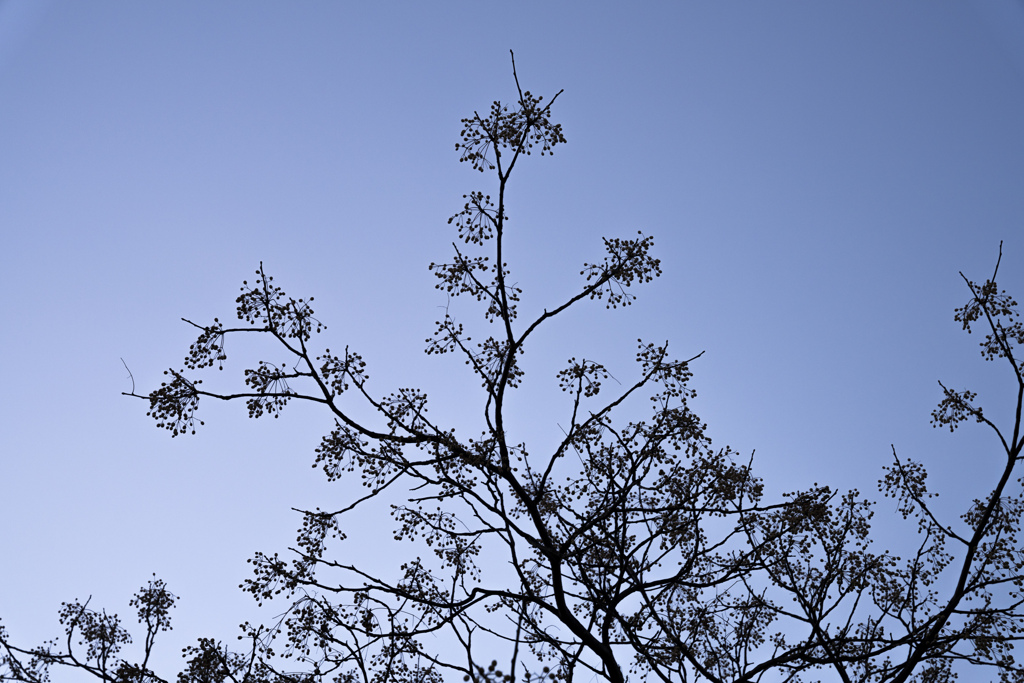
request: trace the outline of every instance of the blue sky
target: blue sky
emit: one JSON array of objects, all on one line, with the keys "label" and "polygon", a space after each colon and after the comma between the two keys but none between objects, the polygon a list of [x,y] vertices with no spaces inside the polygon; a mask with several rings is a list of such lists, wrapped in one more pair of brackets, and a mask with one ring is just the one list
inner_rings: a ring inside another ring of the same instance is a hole
[{"label": "blue sky", "polygon": [[[597,358],[622,380],[629,378],[636,339],[669,340],[680,358],[707,351],[694,367],[699,411],[717,442],[757,456],[758,469],[776,493],[816,481],[871,493],[893,443],[903,456],[926,461],[955,518],[960,501],[983,493],[997,462],[988,436],[969,426],[951,437],[927,424],[941,380],[977,389],[995,416],[1009,404],[1010,387],[951,319],[966,291],[956,272],[981,280],[991,273],[1000,240],[1005,240],[1001,282],[1024,297],[1024,4],[1014,0],[979,3],[504,3],[36,2],[0,0],[0,272],[4,389],[0,397],[0,544],[3,549],[0,619],[25,644],[59,634],[55,613],[62,600],[88,597],[125,615],[130,594],[155,571],[182,598],[161,656],[176,671],[180,646],[203,634],[232,639],[240,620],[264,618],[237,589],[253,551],[284,551],[299,521],[288,509],[347,499],[355,485],[327,486],[310,466],[328,417],[296,405],[279,420],[251,422],[242,405],[204,406],[207,425],[196,437],[172,439],[145,417],[145,404],[120,396],[132,387],[122,357],[141,392],[159,383],[163,369],[180,364],[193,335],[180,319],[232,318],[235,293],[261,261],[290,295],[316,297],[326,346],[350,345],[364,355],[379,391],[417,385],[432,394],[435,415],[462,425],[478,389],[459,363],[421,354],[444,301],[425,266],[448,256],[453,235],[446,222],[468,190],[490,190],[489,180],[456,161],[459,119],[515,94],[508,53],[513,48],[523,86],[548,97],[564,88],[554,109],[569,142],[550,159],[530,158],[511,181],[509,263],[524,290],[524,317],[573,293],[582,262],[601,257],[601,237],[653,233],[665,273],[625,312],[584,306],[538,337],[527,350],[527,384],[513,408],[522,440],[540,444],[557,437],[560,403],[553,372],[570,356]],[[224,386],[245,367],[233,359],[217,380]],[[883,502],[876,519],[883,527],[896,517]],[[385,521],[363,531],[370,541],[387,531]],[[453,309],[468,322],[474,307],[460,300]],[[366,545],[383,565],[393,556]]]}]

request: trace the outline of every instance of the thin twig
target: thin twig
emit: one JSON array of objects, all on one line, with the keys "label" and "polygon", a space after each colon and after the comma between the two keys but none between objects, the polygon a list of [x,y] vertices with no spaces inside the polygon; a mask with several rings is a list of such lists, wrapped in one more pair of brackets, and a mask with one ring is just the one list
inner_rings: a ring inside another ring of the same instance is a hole
[{"label": "thin twig", "polygon": [[123,364],[126,369],[129,373],[129,376],[132,382],[132,386],[131,395],[135,395],[135,385],[134,378],[130,370],[123,359],[121,358]]}]

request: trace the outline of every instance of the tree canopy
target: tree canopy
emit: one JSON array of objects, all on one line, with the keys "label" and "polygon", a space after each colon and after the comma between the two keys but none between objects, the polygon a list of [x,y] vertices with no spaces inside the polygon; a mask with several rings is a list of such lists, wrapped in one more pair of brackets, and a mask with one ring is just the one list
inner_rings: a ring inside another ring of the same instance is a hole
[{"label": "tree canopy", "polygon": [[[251,417],[276,416],[291,402],[312,403],[335,419],[314,455],[328,481],[359,476],[366,492],[331,509],[304,510],[296,544],[287,555],[256,553],[244,589],[260,602],[282,598],[290,606],[275,624],[243,626],[241,649],[207,637],[187,649],[179,683],[337,680],[345,683],[580,680],[741,681],[940,681],[970,667],[972,676],[1024,682],[1024,670],[1012,657],[1022,623],[1021,481],[1013,476],[1021,455],[1024,376],[1015,352],[1024,339],[1016,302],[996,284],[1002,252],[990,279],[964,279],[969,300],[954,313],[965,332],[982,331],[982,355],[1013,374],[1018,388],[1012,425],[995,424],[971,391],[945,387],[932,422],[952,430],[968,421],[990,428],[1003,460],[996,485],[957,520],[943,520],[931,506],[925,465],[894,455],[878,486],[918,528],[917,543],[899,552],[875,547],[872,531],[873,503],[858,492],[817,486],[769,499],[750,459],[712,442],[692,406],[691,367],[701,354],[670,354],[669,343],[638,340],[631,378],[619,384],[599,359],[570,358],[554,379],[565,396],[558,415],[565,435],[553,449],[541,450],[507,424],[509,399],[525,379],[520,359],[539,328],[557,325],[566,310],[596,300],[610,310],[630,305],[636,289],[662,273],[651,235],[603,239],[603,256],[582,265],[577,292],[524,321],[516,310],[524,291],[512,277],[504,252],[509,180],[527,156],[547,156],[567,140],[551,112],[560,92],[548,100],[522,89],[512,63],[518,98],[462,119],[459,158],[488,180],[488,189],[469,191],[450,222],[458,237],[449,261],[429,265],[443,294],[475,304],[483,321],[464,322],[450,304],[425,344],[427,355],[456,354],[483,391],[463,406],[479,430],[466,436],[430,416],[427,393],[413,387],[378,393],[362,355],[355,348],[332,351],[315,343],[324,327],[313,311],[313,298],[290,298],[261,266],[236,299],[237,322],[191,322],[199,334],[180,369],[168,369],[163,385],[144,396],[152,418],[173,436],[196,432],[200,400],[245,401]],[[0,627],[0,680],[43,682],[55,665],[80,669],[104,681],[170,681],[149,668],[149,656],[177,598],[155,577],[131,601],[144,628],[141,657],[125,658],[120,651],[131,639],[117,617],[76,600],[61,607],[64,641],[22,648]],[[381,501],[389,506],[392,540],[408,557],[390,571],[371,570],[345,543],[347,529],[366,524]],[[248,367],[234,392],[207,391],[198,373],[227,364],[227,338],[254,334],[287,361]]]}]

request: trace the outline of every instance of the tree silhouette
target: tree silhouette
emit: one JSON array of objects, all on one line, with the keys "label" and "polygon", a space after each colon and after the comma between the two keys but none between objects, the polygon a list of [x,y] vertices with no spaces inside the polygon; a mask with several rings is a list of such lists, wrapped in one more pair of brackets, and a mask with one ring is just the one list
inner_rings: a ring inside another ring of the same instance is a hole
[{"label": "tree silhouette", "polygon": [[[711,443],[701,419],[691,410],[690,365],[700,354],[677,361],[666,344],[638,341],[633,378],[608,395],[609,371],[597,360],[571,358],[555,378],[564,393],[564,438],[551,450],[536,452],[506,426],[507,403],[524,376],[519,360],[529,339],[571,307],[595,298],[614,310],[634,301],[633,287],[654,280],[662,272],[649,235],[604,240],[604,257],[583,265],[578,292],[524,323],[516,314],[522,291],[512,280],[503,252],[508,181],[524,156],[551,154],[566,138],[550,117],[553,103],[520,88],[513,61],[518,100],[463,119],[459,159],[492,179],[491,194],[473,190],[451,220],[460,239],[449,262],[430,264],[440,290],[453,297],[467,296],[483,307],[483,341],[474,341],[448,309],[427,341],[426,354],[459,354],[484,390],[475,412],[481,431],[467,438],[429,416],[427,394],[407,387],[382,395],[371,387],[364,358],[354,350],[317,350],[312,340],[323,328],[309,300],[289,298],[261,267],[236,299],[238,324],[192,323],[200,332],[180,370],[167,370],[167,381],[147,396],[150,416],[174,435],[196,431],[200,399],[246,401],[250,416],[278,415],[290,401],[314,402],[334,416],[334,427],[316,450],[316,462],[329,480],[359,476],[366,494],[335,509],[305,511],[290,558],[257,553],[244,589],[261,602],[281,595],[291,607],[273,627],[244,626],[241,652],[206,637],[189,649],[179,681],[314,681],[428,683],[460,679],[477,682],[562,680],[759,681],[944,681],[966,666],[977,676],[1024,682],[1012,653],[1022,625],[1021,485],[1012,476],[1021,456],[1024,379],[1014,351],[1024,340],[1016,302],[995,285],[999,266],[984,284],[965,279],[971,300],[955,314],[965,330],[986,329],[983,357],[1008,364],[1018,384],[1015,421],[1008,431],[989,420],[971,392],[946,389],[932,420],[951,429],[972,419],[991,428],[1006,456],[998,484],[953,526],[933,513],[923,465],[894,456],[879,486],[919,528],[918,543],[902,557],[871,545],[872,502],[821,485],[768,502],[750,461]],[[105,681],[165,681],[147,666],[156,635],[167,628],[174,597],[155,579],[132,601],[146,630],[141,661],[130,663],[119,654],[129,637],[116,618],[77,602],[61,607],[66,640],[21,650],[0,628],[0,680],[43,682],[54,665],[81,669]],[[371,571],[341,552],[346,530],[378,500],[390,502],[394,542],[416,548],[393,572]],[[236,393],[207,392],[193,373],[226,362],[226,337],[257,334],[289,360],[250,367]],[[642,420],[613,420],[621,406],[647,399],[651,409]]]}]

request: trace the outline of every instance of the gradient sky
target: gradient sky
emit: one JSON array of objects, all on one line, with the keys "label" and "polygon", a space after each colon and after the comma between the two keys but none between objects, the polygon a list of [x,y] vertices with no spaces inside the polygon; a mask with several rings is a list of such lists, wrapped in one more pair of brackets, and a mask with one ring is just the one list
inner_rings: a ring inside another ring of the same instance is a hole
[{"label": "gradient sky", "polygon": [[[679,358],[707,351],[694,366],[697,403],[715,441],[750,455],[775,494],[817,481],[870,494],[894,443],[902,456],[925,461],[954,521],[966,499],[985,493],[998,467],[993,441],[974,425],[951,435],[928,425],[941,380],[977,389],[993,416],[1006,418],[1013,388],[951,318],[967,293],[958,271],[983,281],[1005,240],[1001,283],[1024,298],[1024,5],[1020,1],[860,3],[219,2],[101,3],[0,0],[0,311],[4,385],[0,402],[0,618],[17,641],[29,645],[60,633],[55,614],[62,600],[89,597],[132,621],[126,601],[155,571],[181,599],[157,666],[173,676],[181,646],[205,635],[233,640],[238,622],[272,618],[237,589],[254,551],[285,551],[300,520],[289,508],[333,505],[355,494],[352,482],[328,487],[310,464],[329,417],[295,405],[279,420],[248,421],[244,405],[202,406],[207,425],[197,436],[172,439],[145,416],[146,404],[120,395],[132,388],[122,357],[142,393],[180,362],[194,335],[179,318],[233,320],[236,291],[261,262],[291,296],[316,296],[323,345],[361,351],[378,392],[414,385],[431,393],[435,418],[462,426],[477,414],[478,385],[458,361],[422,355],[423,342],[445,303],[425,266],[448,257],[453,234],[446,222],[466,192],[493,186],[456,159],[459,119],[515,94],[508,49],[514,49],[523,87],[548,97],[564,88],[554,110],[569,143],[516,169],[509,196],[508,261],[524,291],[524,317],[573,293],[581,264],[601,257],[601,237],[653,233],[664,272],[626,312],[587,305],[553,325],[527,348],[527,384],[513,408],[518,439],[541,445],[558,437],[563,404],[553,374],[569,356],[596,358],[623,382],[632,377],[635,340],[668,340]],[[343,548],[387,564],[396,556],[363,541],[389,537],[386,517]],[[207,384],[227,386],[245,366],[234,356]],[[881,503],[875,522],[898,537],[892,503]],[[454,302],[460,320],[476,321],[471,301]]]}]

